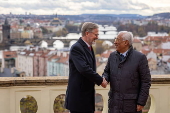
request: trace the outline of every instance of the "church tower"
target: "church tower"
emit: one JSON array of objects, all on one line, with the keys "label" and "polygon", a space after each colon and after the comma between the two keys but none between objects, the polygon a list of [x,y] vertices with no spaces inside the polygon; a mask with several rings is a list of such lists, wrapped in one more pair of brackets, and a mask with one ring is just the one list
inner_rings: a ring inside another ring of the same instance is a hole
[{"label": "church tower", "polygon": [[10,45],[10,26],[7,19],[6,17],[4,25],[2,25],[2,39],[0,45],[0,50],[2,50],[9,49]]},{"label": "church tower", "polygon": [[10,39],[10,26],[6,17],[4,25],[2,25],[2,35],[3,37],[2,42],[4,43],[8,43],[8,42]]}]

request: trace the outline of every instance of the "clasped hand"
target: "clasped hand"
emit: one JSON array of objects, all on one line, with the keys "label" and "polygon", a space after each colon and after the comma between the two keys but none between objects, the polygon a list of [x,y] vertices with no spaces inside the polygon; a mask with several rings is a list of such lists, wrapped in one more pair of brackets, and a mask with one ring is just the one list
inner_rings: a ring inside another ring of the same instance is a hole
[{"label": "clasped hand", "polygon": [[106,88],[107,84],[108,84],[105,78],[103,78],[103,81],[101,85],[103,88]]}]

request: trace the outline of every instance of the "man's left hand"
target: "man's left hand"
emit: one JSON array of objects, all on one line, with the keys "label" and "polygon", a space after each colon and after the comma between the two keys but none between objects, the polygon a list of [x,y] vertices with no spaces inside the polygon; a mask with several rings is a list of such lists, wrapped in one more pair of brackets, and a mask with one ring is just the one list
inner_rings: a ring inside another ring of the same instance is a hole
[{"label": "man's left hand", "polygon": [[145,106],[137,105],[137,111],[141,111],[144,107]]}]

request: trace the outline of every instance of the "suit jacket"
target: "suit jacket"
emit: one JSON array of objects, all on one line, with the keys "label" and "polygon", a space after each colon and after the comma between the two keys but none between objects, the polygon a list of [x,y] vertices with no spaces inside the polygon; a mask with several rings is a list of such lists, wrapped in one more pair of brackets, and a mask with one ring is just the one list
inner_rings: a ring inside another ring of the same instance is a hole
[{"label": "suit jacket", "polygon": [[121,62],[120,58],[120,54],[116,51],[112,53],[111,53],[104,71],[103,75],[110,84],[109,99],[108,104],[109,102],[109,112],[107,113],[140,113],[143,111],[137,112],[136,106],[137,108],[137,104],[144,106],[146,103],[149,93],[149,89],[151,85],[151,77],[146,56],[143,54],[135,50],[134,50],[132,46],[127,53],[127,55]]},{"label": "suit jacket", "polygon": [[71,111],[77,111],[81,112],[90,111],[94,111],[95,109],[95,90],[94,88],[95,84],[99,85],[102,83],[103,79],[100,75],[96,73],[96,63],[94,54],[93,49],[90,51],[86,43],[80,38],[71,48],[69,58],[69,76],[68,85],[66,93],[65,107]]}]

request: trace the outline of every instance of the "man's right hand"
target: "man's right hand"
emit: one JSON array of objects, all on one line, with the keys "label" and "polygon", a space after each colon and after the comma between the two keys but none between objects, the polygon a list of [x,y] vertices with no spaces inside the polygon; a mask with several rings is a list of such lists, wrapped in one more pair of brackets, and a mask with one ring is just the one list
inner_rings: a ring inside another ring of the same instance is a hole
[{"label": "man's right hand", "polygon": [[103,80],[103,81],[101,85],[103,88],[106,88],[107,84],[108,84],[106,80],[105,79],[104,77]]}]

